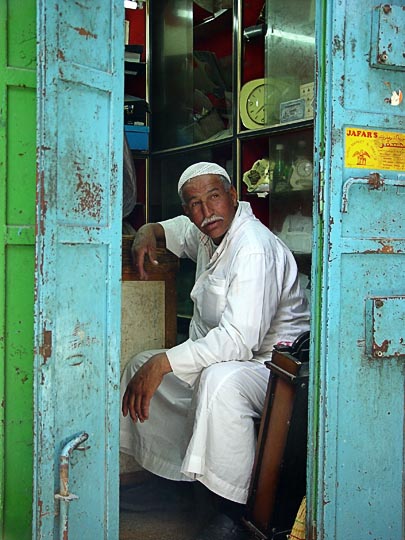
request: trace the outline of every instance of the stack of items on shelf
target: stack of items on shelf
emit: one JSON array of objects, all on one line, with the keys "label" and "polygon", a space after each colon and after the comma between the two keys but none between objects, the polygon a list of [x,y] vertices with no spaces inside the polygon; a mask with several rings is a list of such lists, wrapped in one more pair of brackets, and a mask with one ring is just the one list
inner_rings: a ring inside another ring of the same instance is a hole
[{"label": "stack of items on shelf", "polygon": [[[135,150],[144,151],[148,150],[149,136],[149,128],[147,125],[147,115],[150,111],[148,103],[145,99],[130,95],[124,95],[124,127],[130,149]],[[143,47],[142,45],[132,44],[134,45],[125,45],[125,75],[139,75],[145,73],[145,63],[141,62]]]},{"label": "stack of items on shelf", "polygon": [[210,51],[194,51],[193,57],[194,73],[194,89],[192,115],[190,119],[191,123],[184,128],[183,139],[198,142],[220,138],[231,133],[232,82],[227,79],[227,70],[223,68],[222,61],[217,58],[216,54]]},{"label": "stack of items on shelf", "polygon": [[125,74],[138,75],[145,72],[145,63],[141,62],[141,58],[143,51],[143,46],[135,44],[133,45],[125,45],[125,54],[124,59],[125,63],[124,66],[125,70]]}]

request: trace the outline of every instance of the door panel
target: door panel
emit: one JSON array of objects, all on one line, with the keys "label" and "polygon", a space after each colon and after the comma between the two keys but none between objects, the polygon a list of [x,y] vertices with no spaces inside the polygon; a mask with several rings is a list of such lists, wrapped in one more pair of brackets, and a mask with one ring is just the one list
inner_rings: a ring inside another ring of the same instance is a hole
[{"label": "door panel", "polygon": [[[388,274],[402,276],[405,260],[405,256],[394,254],[352,254],[342,254],[341,263],[341,327],[346,329],[346,335],[339,343],[338,389],[336,419],[336,437],[337,441],[336,470],[337,489],[333,499],[336,505],[336,538],[355,538],[350,531],[373,530],[373,537],[399,539],[402,535],[402,520],[398,518],[402,513],[402,474],[404,450],[403,437],[404,385],[404,347],[400,357],[375,358],[368,346],[368,327],[372,321],[368,304],[371,297],[404,293],[404,280],[390,281]],[[403,316],[404,312],[402,306],[402,321],[393,311],[389,314],[392,327],[404,332]]]},{"label": "door panel", "polygon": [[[314,296],[320,300],[320,320],[313,323],[318,345],[311,366],[311,426],[314,430],[309,466],[308,521],[310,539],[357,540],[361,538],[396,540],[403,535],[404,509],[404,430],[405,301],[404,257],[405,249],[404,220],[404,156],[405,140],[404,103],[393,100],[393,92],[404,91],[403,59],[395,52],[398,44],[404,18],[403,2],[379,5],[369,0],[321,1],[317,2],[317,49],[319,72],[317,95],[316,135],[317,165],[321,171],[317,220],[323,228],[323,237],[317,240],[317,248],[322,252],[321,273]],[[385,65],[377,54],[388,41],[389,60]]]},{"label": "door panel", "polygon": [[38,4],[39,67],[38,76],[38,159],[36,267],[35,448],[34,538],[118,539],[118,431],[120,352],[120,307],[123,123],[123,3],[101,0],[77,2],[57,2],[53,0],[41,0]]}]

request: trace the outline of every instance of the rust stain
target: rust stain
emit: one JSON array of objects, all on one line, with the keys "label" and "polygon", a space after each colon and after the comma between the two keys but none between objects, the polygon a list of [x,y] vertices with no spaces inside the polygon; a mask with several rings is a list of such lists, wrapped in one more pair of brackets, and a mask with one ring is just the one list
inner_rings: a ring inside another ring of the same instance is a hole
[{"label": "rust stain", "polygon": [[310,536],[311,540],[317,540],[318,536],[318,532],[317,528],[316,523],[311,523],[310,528]]},{"label": "rust stain", "polygon": [[43,343],[39,350],[40,355],[42,356],[44,360],[44,364],[45,364],[52,353],[52,331],[44,329],[43,332]]},{"label": "rust stain", "polygon": [[37,175],[38,195],[39,201],[37,201],[40,205],[39,220],[37,220],[39,231],[43,235],[45,231],[45,222],[44,218],[47,210],[47,204],[45,198],[44,174],[43,169],[39,174],[37,171]]},{"label": "rust stain", "polygon": [[388,59],[388,55],[386,51],[381,52],[383,53],[378,54],[378,55],[377,59],[378,63],[382,64],[386,63]]},{"label": "rust stain", "polygon": [[58,59],[61,59],[59,60],[65,61],[65,56],[63,52],[61,51],[63,50],[58,49],[57,55]]},{"label": "rust stain", "polygon": [[368,181],[369,189],[378,189],[384,185],[384,181],[381,177],[379,173],[370,173],[369,176]]},{"label": "rust stain", "polygon": [[387,353],[390,341],[385,339],[381,345],[379,345],[375,342],[372,343],[373,356],[380,357],[382,357],[384,353]]},{"label": "rust stain", "polygon": [[87,40],[90,37],[96,39],[97,39],[97,35],[90,32],[83,28],[76,27],[72,27],[79,33],[79,35],[86,37]]},{"label": "rust stain", "polygon": [[37,502],[39,513],[39,526],[40,530],[42,528],[42,524],[43,508],[43,503],[42,499],[38,499],[38,504]]},{"label": "rust stain", "polygon": [[379,250],[378,251],[382,253],[390,254],[394,252],[393,246],[384,244],[382,242],[382,248]]},{"label": "rust stain", "polygon": [[81,212],[86,213],[95,219],[98,219],[100,216],[101,202],[102,196],[102,187],[98,184],[91,183],[83,179],[81,174],[77,172],[78,181],[76,185],[77,190],[79,195],[78,210]]},{"label": "rust stain", "polygon": [[392,254],[394,253],[394,249],[393,246],[389,245],[386,245],[382,244],[382,248],[375,250],[366,250],[362,253],[367,254]]}]

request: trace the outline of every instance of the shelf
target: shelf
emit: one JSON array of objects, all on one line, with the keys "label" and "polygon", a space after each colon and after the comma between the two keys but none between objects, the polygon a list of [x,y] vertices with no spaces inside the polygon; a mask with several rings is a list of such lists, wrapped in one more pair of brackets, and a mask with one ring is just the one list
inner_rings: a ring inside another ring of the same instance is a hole
[{"label": "shelf", "polygon": [[296,122],[283,124],[279,124],[256,129],[254,130],[248,130],[248,129],[239,131],[237,135],[237,139],[244,140],[253,139],[259,137],[263,137],[280,133],[285,133],[307,129],[313,128],[313,119],[305,119]]},{"label": "shelf", "polygon": [[192,317],[193,316],[189,314],[177,313],[177,317],[182,319],[186,319],[191,321]]},{"label": "shelf", "polygon": [[168,156],[196,150],[202,150],[221,146],[222,145],[228,145],[234,141],[234,136],[230,136],[224,138],[213,140],[204,141],[187,145],[170,148],[162,150],[151,150],[151,154],[154,156]]},{"label": "shelf", "polygon": [[301,196],[302,195],[308,195],[306,196],[312,195],[313,190],[314,189],[310,188],[308,189],[304,189],[294,190],[292,189],[288,191],[281,191],[277,192],[275,191],[271,192],[272,198],[276,197],[283,198],[287,197],[289,198],[293,195]]}]

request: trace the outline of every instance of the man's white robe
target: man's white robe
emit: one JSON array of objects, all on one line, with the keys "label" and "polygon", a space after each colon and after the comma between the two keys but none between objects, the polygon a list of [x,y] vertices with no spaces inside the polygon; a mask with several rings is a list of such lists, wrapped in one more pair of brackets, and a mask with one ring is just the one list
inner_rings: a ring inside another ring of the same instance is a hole
[{"label": "man's white robe", "polygon": [[[179,257],[187,257],[196,262],[196,281],[191,293],[194,309],[188,340],[166,351],[173,373],[167,374],[151,402],[149,421],[133,424],[129,417],[121,419],[121,450],[133,456],[145,468],[161,476],[174,480],[198,480],[220,496],[241,503],[246,503],[256,443],[254,420],[260,418],[264,402],[269,373],[263,362],[270,359],[273,346],[279,342],[291,342],[309,327],[309,311],[305,295],[300,287],[296,263],[289,249],[253,215],[249,203],[239,202],[235,217],[222,242],[217,246],[183,215],[160,223],[164,227],[167,248]],[[135,356],[123,373],[121,385],[122,395],[137,368],[156,351],[151,351]]]}]

